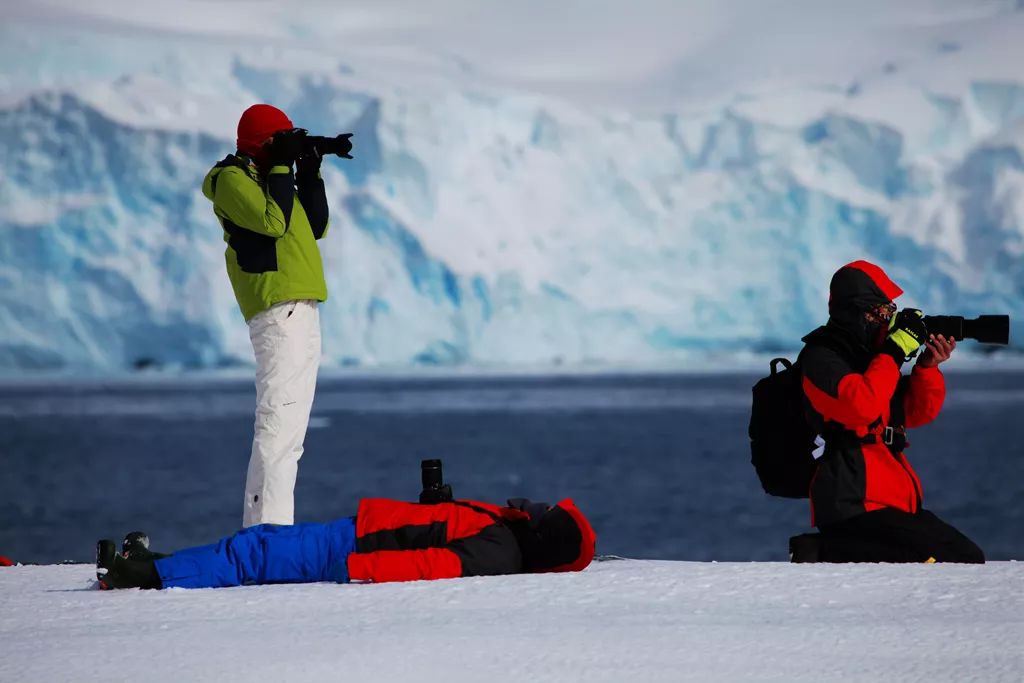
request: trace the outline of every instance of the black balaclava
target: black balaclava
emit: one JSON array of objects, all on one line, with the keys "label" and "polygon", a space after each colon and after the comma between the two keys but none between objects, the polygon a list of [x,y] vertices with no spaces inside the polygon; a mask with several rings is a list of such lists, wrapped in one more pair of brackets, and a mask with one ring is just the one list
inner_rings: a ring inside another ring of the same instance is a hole
[{"label": "black balaclava", "polygon": [[829,326],[838,328],[852,337],[856,343],[866,349],[874,349],[882,335],[886,324],[882,322],[871,322],[866,319],[865,313],[881,305],[888,304],[904,292],[890,279],[880,267],[865,261],[857,261],[841,267],[833,276],[830,285],[829,311],[830,315]]}]

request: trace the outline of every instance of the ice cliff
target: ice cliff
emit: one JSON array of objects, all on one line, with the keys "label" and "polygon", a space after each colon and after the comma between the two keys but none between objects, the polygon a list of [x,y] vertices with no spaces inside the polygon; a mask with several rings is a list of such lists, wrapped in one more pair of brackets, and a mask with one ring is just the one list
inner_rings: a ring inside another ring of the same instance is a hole
[{"label": "ice cliff", "polygon": [[[232,150],[235,118],[252,101],[271,101],[315,133],[355,132],[355,160],[325,163],[333,230],[322,244],[331,297],[322,310],[325,362],[332,365],[656,364],[707,358],[708,354],[787,349],[824,318],[828,277],[838,265],[863,257],[880,263],[909,292],[905,302],[938,314],[1008,313],[1024,321],[1024,82],[1007,62],[1021,63],[1024,14],[1012,3],[983,3],[988,11],[965,18],[940,2],[915,2],[937,15],[899,20],[914,48],[881,50],[844,72],[748,83],[722,76],[720,88],[643,106],[604,102],[491,75],[443,52],[326,48],[311,38],[262,46],[179,31],[151,36],[97,19],[74,26],[26,14],[1,27],[0,171],[0,370],[121,369],[138,366],[213,367],[249,362],[252,352],[223,270],[223,236],[198,188],[206,169]],[[648,92],[682,77],[677,68],[644,82]],[[685,65],[729,64],[696,56]]]}]

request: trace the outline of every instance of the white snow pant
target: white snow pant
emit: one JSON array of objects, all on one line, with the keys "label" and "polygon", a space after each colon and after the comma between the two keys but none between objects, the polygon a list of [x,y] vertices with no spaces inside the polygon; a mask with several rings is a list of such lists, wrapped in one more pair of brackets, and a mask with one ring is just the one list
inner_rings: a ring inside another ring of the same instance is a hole
[{"label": "white snow pant", "polygon": [[247,473],[243,514],[243,528],[265,523],[288,525],[294,522],[294,487],[313,401],[321,350],[318,302],[314,300],[298,300],[279,303],[251,318],[247,324],[256,359],[256,407],[253,444]]}]

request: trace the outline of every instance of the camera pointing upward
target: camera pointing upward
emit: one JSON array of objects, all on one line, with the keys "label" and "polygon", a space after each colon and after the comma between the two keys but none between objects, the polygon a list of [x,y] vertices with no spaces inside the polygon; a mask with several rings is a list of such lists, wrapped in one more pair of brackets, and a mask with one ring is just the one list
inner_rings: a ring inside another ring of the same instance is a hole
[{"label": "camera pointing upward", "polygon": [[421,476],[423,489],[418,500],[422,504],[433,504],[453,501],[453,496],[451,486],[443,483],[442,462],[438,459],[427,459],[421,461]]}]

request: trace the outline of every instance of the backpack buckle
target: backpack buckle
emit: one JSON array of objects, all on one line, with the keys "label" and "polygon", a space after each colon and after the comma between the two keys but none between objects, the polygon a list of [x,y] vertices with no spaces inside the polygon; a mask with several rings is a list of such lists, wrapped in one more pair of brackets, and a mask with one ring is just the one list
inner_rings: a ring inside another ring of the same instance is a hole
[{"label": "backpack buckle", "polygon": [[882,438],[883,443],[888,446],[892,446],[894,443],[896,430],[891,426],[886,426],[883,431]]}]

